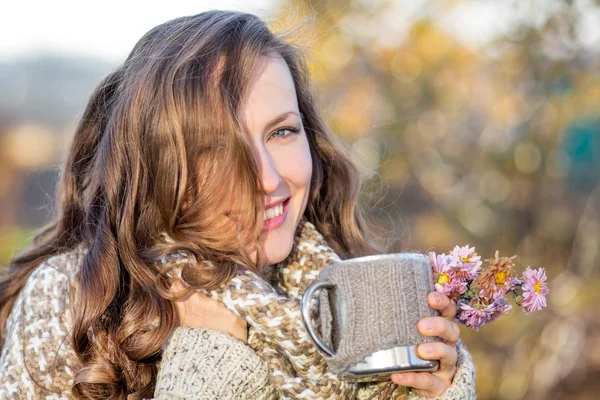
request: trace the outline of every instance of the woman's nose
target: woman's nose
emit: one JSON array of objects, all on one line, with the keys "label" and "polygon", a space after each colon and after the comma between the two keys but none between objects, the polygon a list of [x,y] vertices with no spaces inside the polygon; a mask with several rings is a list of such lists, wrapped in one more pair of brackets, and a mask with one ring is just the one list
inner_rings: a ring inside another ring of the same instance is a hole
[{"label": "woman's nose", "polygon": [[277,169],[277,167],[274,161],[267,151],[264,151],[259,155],[260,159],[260,177],[263,189],[265,193],[271,193],[275,191],[279,185],[281,181],[281,177]]}]

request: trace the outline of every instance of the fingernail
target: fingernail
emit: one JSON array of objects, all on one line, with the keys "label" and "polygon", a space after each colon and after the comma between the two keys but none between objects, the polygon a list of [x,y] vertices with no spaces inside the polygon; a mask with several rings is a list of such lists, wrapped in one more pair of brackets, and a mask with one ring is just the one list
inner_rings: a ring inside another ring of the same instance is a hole
[{"label": "fingernail", "polygon": [[440,301],[440,295],[438,293],[434,293],[433,296],[433,300],[435,303],[439,303]]},{"label": "fingernail", "polygon": [[428,320],[426,320],[422,322],[422,325],[425,330],[429,331],[433,329],[433,325],[432,321]]},{"label": "fingernail", "polygon": [[396,381],[400,381],[404,380],[404,375],[402,374],[394,374],[394,376],[396,380]]},{"label": "fingernail", "polygon": [[427,344],[424,344],[420,346],[420,350],[427,354],[431,353],[433,349],[431,345]]}]

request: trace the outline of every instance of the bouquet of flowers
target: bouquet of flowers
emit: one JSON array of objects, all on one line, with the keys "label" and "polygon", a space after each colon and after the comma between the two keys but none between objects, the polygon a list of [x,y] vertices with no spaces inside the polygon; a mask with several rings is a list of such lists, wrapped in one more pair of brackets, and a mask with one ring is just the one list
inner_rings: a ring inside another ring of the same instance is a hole
[{"label": "bouquet of flowers", "polygon": [[462,247],[456,246],[448,255],[429,252],[428,255],[433,269],[436,291],[446,294],[458,307],[457,320],[467,326],[478,330],[485,324],[493,321],[510,311],[512,306],[508,304],[507,297],[508,293],[512,293],[518,306],[522,307],[527,314],[540,310],[546,306],[546,296],[549,291],[546,282],[546,272],[544,268],[532,269],[528,266],[520,278],[516,276],[513,260],[517,257],[500,257],[497,250],[494,258],[483,260],[488,264],[484,265],[480,256],[475,253],[475,248],[467,246]]}]

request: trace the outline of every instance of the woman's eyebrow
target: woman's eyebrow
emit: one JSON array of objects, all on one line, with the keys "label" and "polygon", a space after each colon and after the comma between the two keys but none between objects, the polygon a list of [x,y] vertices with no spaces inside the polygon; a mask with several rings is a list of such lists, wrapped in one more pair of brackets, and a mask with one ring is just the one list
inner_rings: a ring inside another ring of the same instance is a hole
[{"label": "woman's eyebrow", "polygon": [[265,132],[269,130],[284,120],[289,116],[287,115],[293,114],[299,117],[301,116],[296,112],[294,111],[289,111],[281,114],[277,116],[270,121],[266,124],[264,130]]}]

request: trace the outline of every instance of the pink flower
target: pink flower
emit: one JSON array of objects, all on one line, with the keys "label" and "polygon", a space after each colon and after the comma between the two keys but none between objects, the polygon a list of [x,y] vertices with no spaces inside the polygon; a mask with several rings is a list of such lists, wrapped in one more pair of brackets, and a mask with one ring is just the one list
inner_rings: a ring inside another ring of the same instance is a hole
[{"label": "pink flower", "polygon": [[480,273],[482,264],[481,257],[475,252],[475,248],[467,245],[463,247],[456,246],[450,253],[450,256],[454,261],[455,274],[466,280],[472,280]]},{"label": "pink flower", "polygon": [[478,330],[485,324],[493,321],[497,319],[501,316],[509,313],[512,308],[512,306],[508,304],[505,298],[496,299],[492,304],[487,305],[481,304],[474,304],[470,305],[464,304],[460,304],[460,310],[458,314],[458,320],[467,326]]},{"label": "pink flower", "polygon": [[479,330],[485,323],[489,321],[489,315],[484,308],[479,308],[476,306],[472,306],[465,304],[460,304],[460,310],[457,317],[459,321],[469,327]]},{"label": "pink flower", "polygon": [[445,254],[436,255],[435,252],[429,252],[428,255],[433,268],[434,282],[434,286],[436,291],[444,293],[452,300],[456,302],[462,294],[467,291],[467,282],[459,276],[454,274],[454,260]]},{"label": "pink flower", "polygon": [[435,252],[428,252],[428,256],[433,269],[434,274],[437,275],[445,272],[449,269],[450,265],[450,258],[445,254],[438,254],[437,256]]},{"label": "pink flower", "polygon": [[500,316],[508,314],[512,307],[513,306],[509,305],[506,298],[499,298],[492,303],[488,308],[488,312],[490,313],[489,318],[489,323],[499,318]]},{"label": "pink flower", "polygon": [[523,292],[523,299],[522,306],[525,312],[529,313],[540,310],[544,307],[546,307],[546,295],[550,292],[545,282],[547,278],[545,270],[541,268],[533,270],[528,266],[523,275],[523,280],[524,282],[522,286]]}]

